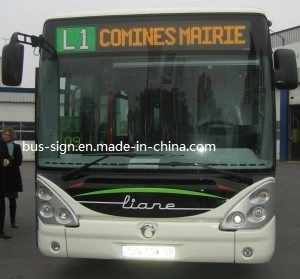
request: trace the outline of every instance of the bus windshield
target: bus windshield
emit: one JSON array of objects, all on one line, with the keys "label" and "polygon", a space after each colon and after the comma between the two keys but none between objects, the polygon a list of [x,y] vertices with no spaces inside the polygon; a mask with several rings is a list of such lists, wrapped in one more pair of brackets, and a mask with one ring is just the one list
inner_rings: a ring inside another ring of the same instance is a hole
[{"label": "bus windshield", "polygon": [[[72,22],[49,21],[45,26],[45,38],[57,48],[58,58],[54,59],[45,53],[41,59],[40,100],[44,110],[38,110],[39,128],[38,133],[39,145],[38,166],[45,167],[76,168],[89,163],[108,153],[119,153],[120,156],[110,156],[89,167],[93,170],[124,169],[135,171],[150,169],[169,171],[199,171],[199,164],[208,164],[217,168],[254,171],[272,169],[274,161],[273,105],[268,43],[260,38],[268,35],[265,21],[240,15],[236,22],[229,16],[224,15],[216,21],[198,15],[197,20],[190,16],[188,20],[175,20],[173,15],[163,19],[157,15],[147,21],[136,18],[117,24],[110,18],[105,18]],[[77,31],[80,41],[79,46],[75,39]],[[133,152],[136,156],[126,156],[126,152]]]}]

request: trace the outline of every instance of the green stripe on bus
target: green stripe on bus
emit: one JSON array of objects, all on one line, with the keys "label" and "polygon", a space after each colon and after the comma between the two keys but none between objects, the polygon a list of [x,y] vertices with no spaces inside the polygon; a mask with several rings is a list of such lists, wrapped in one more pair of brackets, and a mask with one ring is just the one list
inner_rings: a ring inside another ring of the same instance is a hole
[{"label": "green stripe on bus", "polygon": [[74,197],[90,196],[97,195],[111,194],[132,193],[148,193],[169,194],[182,195],[199,196],[212,198],[219,199],[226,199],[226,198],[215,195],[204,193],[193,191],[179,189],[161,188],[142,188],[136,187],[138,188],[131,187],[133,188],[122,188],[110,189],[95,191],[90,192],[76,195]]}]

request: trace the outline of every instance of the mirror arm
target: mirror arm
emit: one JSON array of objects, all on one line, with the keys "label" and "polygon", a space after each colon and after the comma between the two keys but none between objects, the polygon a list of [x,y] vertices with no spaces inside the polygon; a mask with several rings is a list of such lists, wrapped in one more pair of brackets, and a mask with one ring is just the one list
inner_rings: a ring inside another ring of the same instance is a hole
[{"label": "mirror arm", "polygon": [[57,53],[54,47],[44,39],[42,35],[38,36],[30,35],[22,33],[16,32],[12,35],[10,42],[11,43],[19,43],[31,45],[33,48],[38,47],[43,49],[55,58],[57,57]]}]

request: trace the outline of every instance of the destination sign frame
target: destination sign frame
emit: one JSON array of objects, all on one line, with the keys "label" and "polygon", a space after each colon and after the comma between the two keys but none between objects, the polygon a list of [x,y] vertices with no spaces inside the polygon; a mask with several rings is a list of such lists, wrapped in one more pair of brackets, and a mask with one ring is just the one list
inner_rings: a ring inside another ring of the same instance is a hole
[{"label": "destination sign frame", "polygon": [[179,21],[181,22],[147,23],[100,24],[96,25],[66,26],[61,26],[56,29],[56,47],[58,53],[106,52],[125,51],[146,51],[150,49],[179,50],[246,50],[250,49],[250,24],[246,21],[203,21],[199,22],[193,21]]}]

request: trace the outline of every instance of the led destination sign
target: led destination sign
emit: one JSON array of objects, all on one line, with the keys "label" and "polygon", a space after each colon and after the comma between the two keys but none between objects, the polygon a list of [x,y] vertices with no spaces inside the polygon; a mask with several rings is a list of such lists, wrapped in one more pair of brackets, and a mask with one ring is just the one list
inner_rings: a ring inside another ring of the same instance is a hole
[{"label": "led destination sign", "polygon": [[249,26],[245,23],[220,22],[200,24],[188,22],[176,25],[174,24],[165,25],[161,24],[134,25],[130,24],[120,26],[116,25],[100,25],[96,27],[87,26],[77,27],[63,27],[57,28],[56,34],[57,44],[57,51],[66,53],[71,52],[90,52],[115,51],[146,50],[150,47],[162,47],[168,49],[220,49],[248,49],[250,44],[249,39]]},{"label": "led destination sign", "polygon": [[245,45],[246,43],[245,35],[246,25],[240,25],[236,26],[228,25],[224,25],[222,26],[203,26],[205,27],[194,26],[185,28],[179,27],[180,28],[171,27],[137,28],[132,28],[127,30],[115,28],[111,29],[104,29],[100,30],[100,34],[99,43],[101,47],[126,47],[161,46],[171,46],[178,45],[182,46],[197,45]]}]

